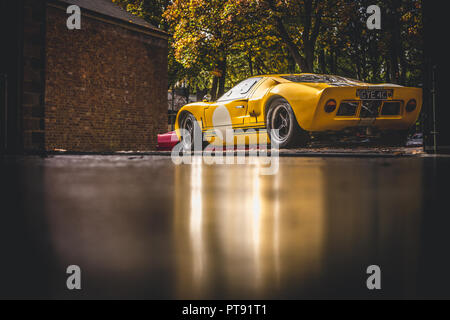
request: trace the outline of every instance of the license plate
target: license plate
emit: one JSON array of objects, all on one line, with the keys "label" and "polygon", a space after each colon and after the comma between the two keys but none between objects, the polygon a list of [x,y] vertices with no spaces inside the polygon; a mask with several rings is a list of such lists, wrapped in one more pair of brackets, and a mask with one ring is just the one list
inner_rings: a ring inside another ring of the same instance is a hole
[{"label": "license plate", "polygon": [[391,97],[393,96],[393,90],[379,89],[361,89],[357,90],[357,97],[358,97],[362,100],[386,100]]}]

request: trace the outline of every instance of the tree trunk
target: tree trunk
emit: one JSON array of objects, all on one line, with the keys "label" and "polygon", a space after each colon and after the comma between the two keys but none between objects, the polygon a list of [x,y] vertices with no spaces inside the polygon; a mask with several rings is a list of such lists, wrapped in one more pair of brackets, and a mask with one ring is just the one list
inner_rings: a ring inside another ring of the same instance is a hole
[{"label": "tree trunk", "polygon": [[408,68],[406,60],[402,50],[400,54],[400,62],[401,72],[400,79],[401,85],[407,85],[406,81],[407,69]]},{"label": "tree trunk", "polygon": [[392,2],[391,13],[388,17],[388,22],[390,25],[390,29],[392,33],[390,39],[390,56],[391,76],[391,81],[396,83],[400,83],[400,79],[399,58],[401,54],[400,44],[401,40],[400,29],[400,15],[398,11],[401,4],[400,0],[396,0]]},{"label": "tree trunk", "polygon": [[333,49],[331,61],[331,73],[333,74],[337,74],[337,54],[335,50],[336,49]]},{"label": "tree trunk", "polygon": [[305,45],[304,51],[305,55],[305,60],[306,64],[302,70],[304,72],[310,73],[314,72],[314,45],[310,44],[312,43],[308,43],[306,44]]},{"label": "tree trunk", "polygon": [[211,94],[212,101],[215,101],[217,97],[217,93],[218,81],[219,78],[216,76],[214,76],[212,86],[210,96]]},{"label": "tree trunk", "polygon": [[397,29],[399,42],[398,45],[398,55],[400,66],[400,84],[402,85],[406,85],[406,78],[408,65],[406,60],[404,47],[403,44],[401,34],[400,26],[398,26],[398,31]]},{"label": "tree trunk", "polygon": [[287,52],[287,56],[288,66],[289,73],[295,73],[296,68],[296,64],[295,61],[289,52]]},{"label": "tree trunk", "polygon": [[185,93],[186,102],[189,104],[191,102],[189,101],[190,95],[190,88],[191,87],[187,86],[185,88],[184,94]]},{"label": "tree trunk", "polygon": [[250,76],[253,76],[254,73],[253,68],[252,54],[250,50],[248,52],[247,59],[248,57],[248,62],[249,66]]},{"label": "tree trunk", "polygon": [[320,51],[319,56],[319,69],[321,73],[326,74],[327,72],[326,58],[324,57],[326,56],[325,49],[322,48]]},{"label": "tree trunk", "polygon": [[281,38],[286,45],[291,55],[294,60],[300,67],[302,72],[309,72],[313,71],[308,68],[307,63],[304,57],[301,55],[299,50],[289,35],[280,17],[275,17],[276,26],[279,34]]},{"label": "tree trunk", "polygon": [[385,78],[385,82],[388,83],[392,82],[390,77],[391,75],[391,67],[388,59],[386,59],[385,63],[386,67]]},{"label": "tree trunk", "polygon": [[221,97],[225,92],[226,70],[227,68],[226,58],[224,58],[220,63],[221,76],[219,79],[219,85],[217,98]]},{"label": "tree trunk", "polygon": [[[391,73],[390,77],[392,82],[399,83],[399,70],[398,61],[397,44],[395,40],[392,41],[390,59]],[[394,37],[391,38],[395,39]]]}]

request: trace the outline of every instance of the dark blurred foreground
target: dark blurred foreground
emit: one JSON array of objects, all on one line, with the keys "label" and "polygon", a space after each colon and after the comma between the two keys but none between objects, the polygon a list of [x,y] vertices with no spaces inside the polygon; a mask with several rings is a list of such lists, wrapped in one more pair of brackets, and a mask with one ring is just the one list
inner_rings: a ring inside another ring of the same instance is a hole
[{"label": "dark blurred foreground", "polygon": [[[273,176],[259,176],[257,164],[218,166],[199,164],[174,166],[169,157],[145,156],[57,156],[48,158],[30,157],[1,159],[0,298],[167,298],[171,299],[262,298],[450,298],[449,226],[448,189],[450,174],[450,158],[415,156],[395,158],[308,158],[288,157],[280,159],[280,172]],[[382,269],[382,291],[373,292],[366,289],[366,268],[374,263]],[[73,264],[82,268],[82,291],[74,292],[66,289],[66,267]]]}]

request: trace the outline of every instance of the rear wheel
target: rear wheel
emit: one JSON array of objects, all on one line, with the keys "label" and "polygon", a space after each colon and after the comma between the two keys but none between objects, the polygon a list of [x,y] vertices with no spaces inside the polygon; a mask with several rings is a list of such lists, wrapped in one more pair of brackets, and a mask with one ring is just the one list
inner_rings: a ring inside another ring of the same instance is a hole
[{"label": "rear wheel", "polygon": [[306,146],[309,140],[309,133],[300,127],[293,111],[289,103],[285,99],[279,98],[272,102],[266,115],[266,123],[271,142],[279,145],[280,148],[302,147]]}]

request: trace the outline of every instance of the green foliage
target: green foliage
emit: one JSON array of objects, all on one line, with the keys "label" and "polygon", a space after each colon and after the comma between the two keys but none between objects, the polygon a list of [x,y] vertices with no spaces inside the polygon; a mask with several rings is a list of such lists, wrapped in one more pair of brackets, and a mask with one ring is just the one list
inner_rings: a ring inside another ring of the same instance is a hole
[{"label": "green foliage", "polygon": [[161,17],[169,4],[170,0],[113,0],[111,1],[121,6],[128,11],[133,14],[141,17],[147,20],[151,24],[164,30],[167,30],[168,28],[166,21]]},{"label": "green foliage", "polygon": [[[194,0],[112,0],[132,12],[171,33],[169,59],[169,78],[171,86],[181,82],[196,90],[210,88],[213,96],[221,94],[225,88],[249,76],[260,74],[306,72],[328,73],[352,77],[371,82],[389,82],[415,86],[420,85],[422,72],[422,35],[421,0]],[[366,7],[377,3],[382,10],[382,30],[368,30],[366,26]]]}]

